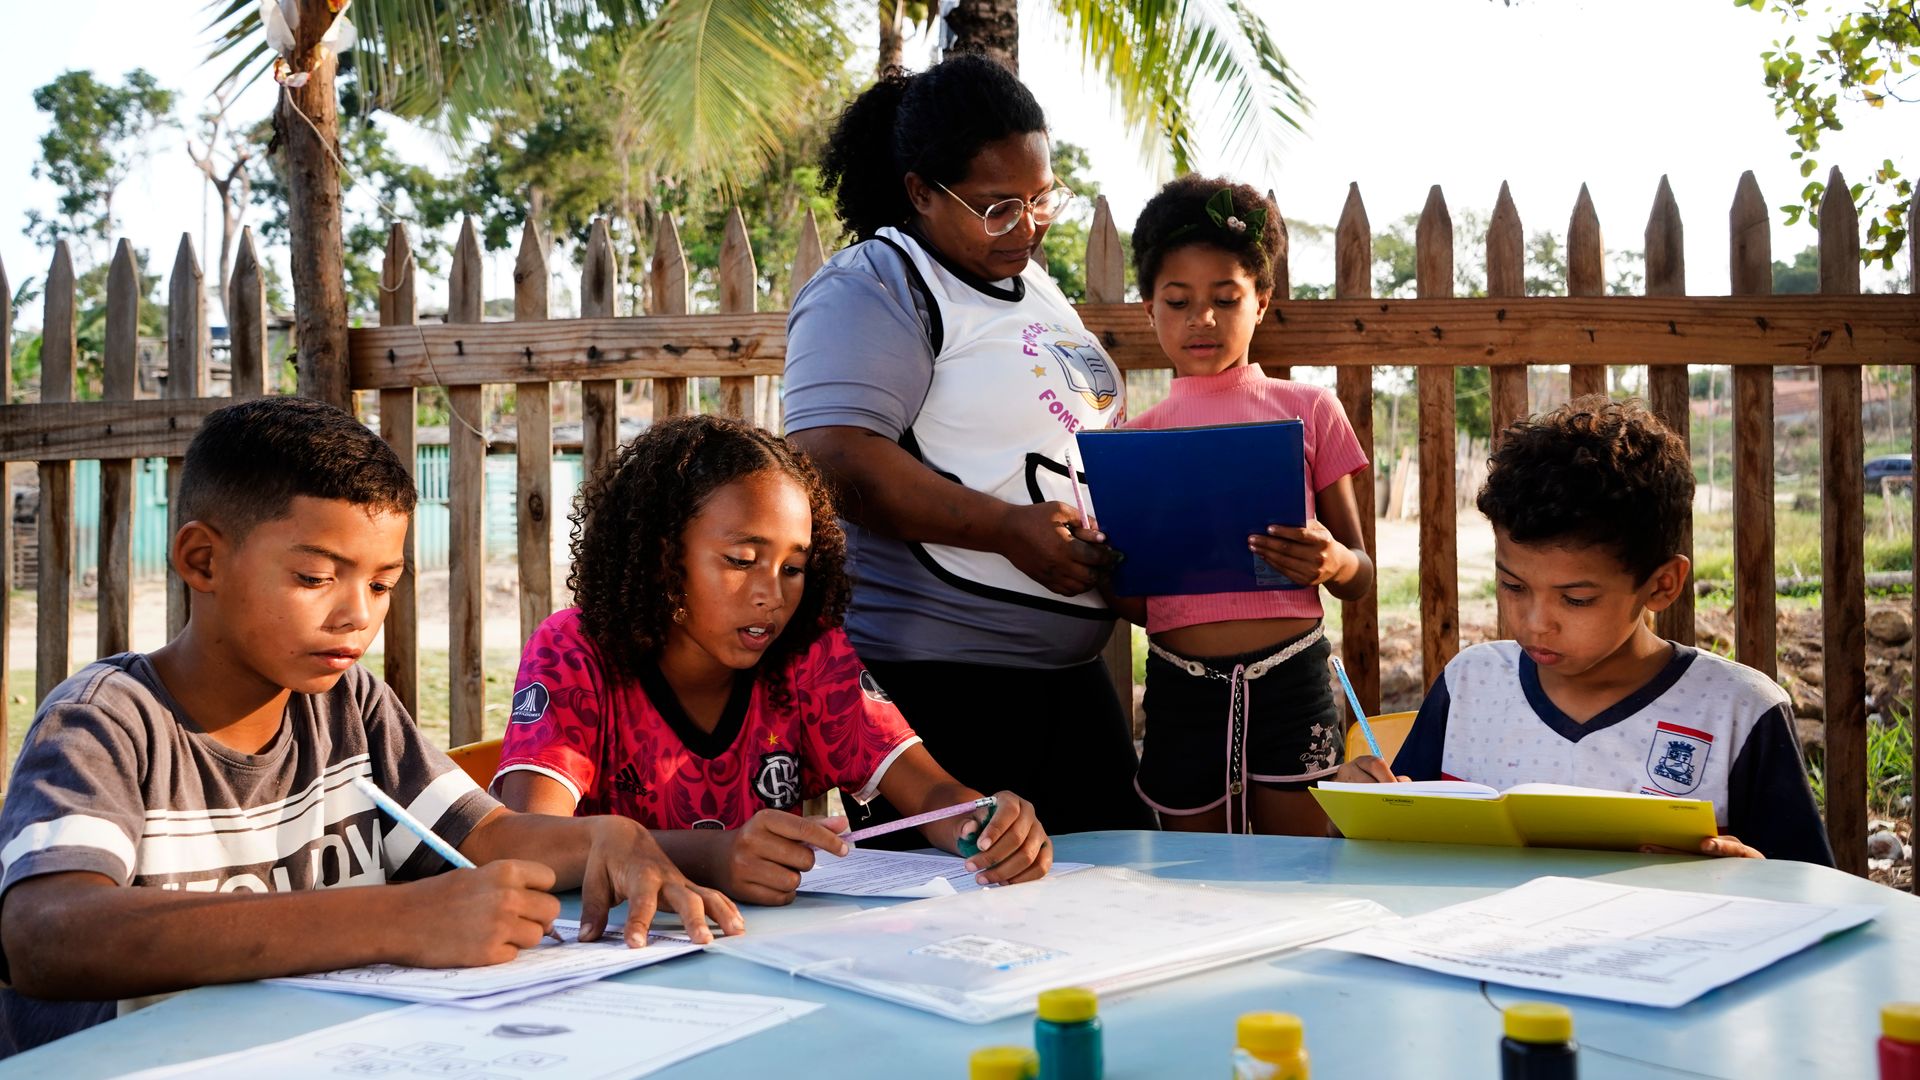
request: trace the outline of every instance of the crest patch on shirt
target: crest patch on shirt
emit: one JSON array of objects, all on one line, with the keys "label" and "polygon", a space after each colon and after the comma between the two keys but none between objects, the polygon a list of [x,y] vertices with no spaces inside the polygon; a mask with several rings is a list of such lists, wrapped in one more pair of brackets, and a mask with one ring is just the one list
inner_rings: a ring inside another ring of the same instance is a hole
[{"label": "crest patch on shirt", "polygon": [[799,761],[795,755],[785,752],[775,752],[764,756],[754,782],[755,789],[768,806],[775,809],[784,809],[799,803]]},{"label": "crest patch on shirt", "polygon": [[550,693],[542,683],[536,681],[516,691],[513,697],[510,718],[510,722],[517,724],[533,723],[544,717],[550,703]]},{"label": "crest patch on shirt", "polygon": [[885,704],[891,704],[892,700],[868,669],[862,669],[859,678],[859,684],[863,693],[868,699]]},{"label": "crest patch on shirt", "polygon": [[1662,720],[1657,724],[1648,759],[1648,772],[1652,787],[1667,794],[1678,795],[1688,794],[1701,784],[1714,739],[1711,734]]}]

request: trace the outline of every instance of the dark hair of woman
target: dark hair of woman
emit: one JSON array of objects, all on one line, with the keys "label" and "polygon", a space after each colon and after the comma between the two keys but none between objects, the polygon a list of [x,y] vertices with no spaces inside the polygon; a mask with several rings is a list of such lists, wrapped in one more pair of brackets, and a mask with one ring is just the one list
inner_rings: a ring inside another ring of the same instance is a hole
[{"label": "dark hair of woman", "polygon": [[906,223],[915,214],[903,181],[909,171],[931,182],[953,184],[964,179],[981,147],[1007,137],[1046,130],[1045,114],[1027,87],[1001,64],[980,54],[959,54],[915,75],[894,67],[847,105],[834,124],[822,161],[822,191],[833,191],[839,219],[861,240],[870,239],[879,228]]},{"label": "dark hair of woman", "polygon": [[684,536],[687,525],[715,492],[729,483],[769,470],[786,475],[807,495],[813,517],[803,597],[777,640],[769,646],[758,669],[772,703],[784,709],[791,701],[784,673],[787,659],[808,649],[827,629],[841,625],[851,590],[845,567],[846,546],[827,487],[809,460],[778,436],[738,420],[697,414],[656,422],[624,447],[580,489],[572,516],[570,589],[581,612],[582,625],[610,665],[627,678],[656,657],[668,639],[673,612],[684,593]]},{"label": "dark hair of woman", "polygon": [[[1167,184],[1145,204],[1131,234],[1135,275],[1142,297],[1151,299],[1163,261],[1173,250],[1192,245],[1207,245],[1233,254],[1261,292],[1269,292],[1276,286],[1275,265],[1279,256],[1280,218],[1272,202],[1252,186],[1189,173]],[[1224,189],[1231,193],[1234,221],[1258,220],[1257,227],[1234,228],[1213,221],[1207,206]]]}]

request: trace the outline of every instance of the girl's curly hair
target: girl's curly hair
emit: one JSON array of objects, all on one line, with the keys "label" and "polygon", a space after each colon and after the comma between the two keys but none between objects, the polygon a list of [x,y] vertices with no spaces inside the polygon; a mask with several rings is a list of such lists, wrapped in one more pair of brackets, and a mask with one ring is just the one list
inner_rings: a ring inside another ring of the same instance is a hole
[{"label": "girl's curly hair", "polygon": [[[1146,203],[1137,219],[1132,233],[1133,263],[1141,298],[1151,300],[1164,259],[1173,251],[1192,245],[1211,246],[1234,255],[1262,293],[1270,293],[1276,285],[1275,267],[1279,256],[1281,217],[1271,200],[1249,185],[1188,173],[1168,183]],[[1206,206],[1223,189],[1230,191],[1236,217],[1244,221],[1255,211],[1265,211],[1265,224],[1258,230],[1236,230],[1213,223]]]},{"label": "girl's curly hair", "polygon": [[846,545],[827,487],[809,460],[778,436],[741,421],[711,416],[687,416],[656,422],[630,442],[580,489],[571,518],[571,570],[568,581],[587,633],[622,678],[631,678],[657,655],[667,640],[674,610],[684,593],[684,531],[714,492],[729,483],[770,469],[785,475],[806,492],[812,515],[812,537],[802,598],[779,638],[768,647],[758,672],[775,707],[786,708],[792,699],[784,676],[785,660],[809,648],[826,630],[841,624],[851,590],[845,567]]}]

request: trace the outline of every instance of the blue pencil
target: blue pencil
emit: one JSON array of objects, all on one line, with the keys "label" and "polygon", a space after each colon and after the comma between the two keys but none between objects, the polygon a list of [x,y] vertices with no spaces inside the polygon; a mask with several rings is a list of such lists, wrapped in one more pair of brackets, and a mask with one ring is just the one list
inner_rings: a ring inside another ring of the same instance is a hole
[{"label": "blue pencil", "polygon": [[476,869],[475,864],[376,786],[363,777],[356,777],[351,783],[397,823],[416,835],[429,849],[457,869]]},{"label": "blue pencil", "polygon": [[1332,665],[1349,701],[1353,713],[1372,754],[1384,762],[1385,756],[1373,733],[1365,711],[1344,668],[1341,658],[1336,655],[1331,658]]}]

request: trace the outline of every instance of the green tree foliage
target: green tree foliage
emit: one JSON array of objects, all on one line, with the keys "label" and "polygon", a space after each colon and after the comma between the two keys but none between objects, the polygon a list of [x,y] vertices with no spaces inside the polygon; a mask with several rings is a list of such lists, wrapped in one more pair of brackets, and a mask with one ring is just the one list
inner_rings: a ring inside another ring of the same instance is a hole
[{"label": "green tree foliage", "polygon": [[[397,217],[411,224],[410,239],[420,277],[436,273],[447,246],[441,232],[458,215],[454,184],[421,165],[405,161],[393,147],[388,135],[370,115],[343,110],[339,151],[344,168],[341,173],[345,228],[344,249],[349,309],[360,314],[377,311],[380,285],[380,270],[390,222]],[[276,245],[289,241],[287,186],[283,156],[268,151],[256,154],[250,200],[266,213],[257,226],[262,240]],[[263,121],[252,134],[264,148],[273,138],[271,121]]]},{"label": "green tree foliage", "polygon": [[[1913,81],[1920,72],[1920,4],[1910,0],[1863,0],[1838,14],[1822,5],[1816,12],[1808,0],[1735,0],[1735,5],[1778,15],[1785,25],[1800,27],[1817,17],[1827,32],[1815,33],[1813,45],[1797,47],[1798,34],[1790,35],[1761,54],[1765,81],[1777,115],[1788,120],[1787,133],[1796,145],[1789,157],[1800,162],[1801,176],[1809,179],[1798,202],[1781,206],[1789,225],[1805,217],[1815,226],[1826,185],[1816,174],[1823,135],[1843,129],[1843,102],[1877,109],[1920,101],[1920,87]],[[1912,178],[1902,175],[1892,158],[1887,158],[1865,178],[1851,184],[1850,195],[1867,227],[1861,260],[1892,270],[1896,254],[1908,240],[1908,214],[1914,192]]]},{"label": "green tree foliage", "polygon": [[114,227],[113,200],[119,186],[147,158],[149,138],[157,128],[173,125],[174,92],[160,87],[154,77],[143,69],[134,69],[119,87],[97,80],[91,71],[69,70],[33,92],[34,106],[50,118],[47,132],[39,141],[40,157],[32,167],[32,176],[49,180],[60,189],[57,214],[49,217],[29,209],[26,235],[49,247],[61,239],[72,239],[82,244],[110,239]]},{"label": "green tree foliage", "polygon": [[[1077,303],[1087,298],[1086,253],[1094,205],[1101,194],[1101,187],[1092,175],[1090,161],[1084,148],[1072,143],[1056,142],[1052,150],[1052,168],[1057,182],[1073,191],[1081,198],[1074,212],[1052,224],[1042,242],[1042,249],[1049,272],[1068,299]],[[1130,233],[1121,233],[1122,251],[1130,254]]]},{"label": "green tree foliage", "polygon": [[1775,294],[1812,294],[1820,291],[1819,255],[1817,246],[1809,246],[1796,255],[1791,265],[1775,260],[1772,264],[1772,289]]}]

